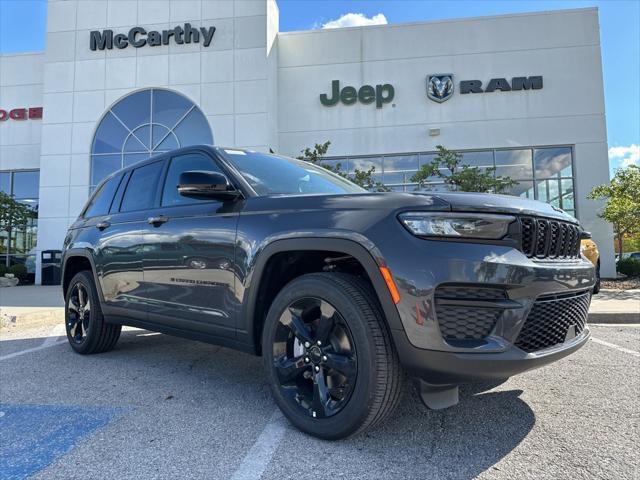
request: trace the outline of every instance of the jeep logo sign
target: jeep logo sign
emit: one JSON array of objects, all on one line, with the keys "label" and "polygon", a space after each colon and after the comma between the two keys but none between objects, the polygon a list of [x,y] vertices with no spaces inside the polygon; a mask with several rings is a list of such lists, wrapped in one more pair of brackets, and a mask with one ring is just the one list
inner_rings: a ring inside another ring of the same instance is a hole
[{"label": "jeep logo sign", "polygon": [[5,121],[9,119],[16,120],[35,120],[42,119],[43,110],[42,107],[32,107],[28,108],[16,108],[9,111],[0,108],[0,121]]},{"label": "jeep logo sign", "polygon": [[90,32],[90,49],[93,51],[117,48],[118,49],[123,49],[130,45],[137,49],[146,45],[153,46],[169,45],[171,38],[177,44],[182,44],[199,43],[202,37],[203,46],[207,47],[211,44],[216,28],[210,27],[193,28],[190,23],[185,23],[184,26],[177,26],[171,30],[153,31],[155,30],[148,31],[141,27],[134,27],[126,34],[119,33],[114,35],[113,30],[93,31]]},{"label": "jeep logo sign", "polygon": [[339,80],[332,80],[331,96],[325,93],[320,95],[320,101],[323,106],[333,106],[340,102],[346,105],[352,105],[359,101],[361,104],[371,104],[375,102],[377,108],[382,108],[384,104],[389,103],[393,100],[395,93],[394,87],[390,84],[379,84],[374,87],[370,85],[361,86],[358,90],[352,86],[346,86],[341,89]]}]

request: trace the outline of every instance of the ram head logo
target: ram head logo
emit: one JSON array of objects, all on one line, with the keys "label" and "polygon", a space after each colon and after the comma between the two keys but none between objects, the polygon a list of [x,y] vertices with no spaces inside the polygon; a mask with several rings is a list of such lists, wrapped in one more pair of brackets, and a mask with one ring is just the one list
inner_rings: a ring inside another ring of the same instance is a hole
[{"label": "ram head logo", "polygon": [[434,74],[427,76],[427,96],[432,100],[436,102],[441,103],[449,99],[453,94],[454,91],[453,74]]}]

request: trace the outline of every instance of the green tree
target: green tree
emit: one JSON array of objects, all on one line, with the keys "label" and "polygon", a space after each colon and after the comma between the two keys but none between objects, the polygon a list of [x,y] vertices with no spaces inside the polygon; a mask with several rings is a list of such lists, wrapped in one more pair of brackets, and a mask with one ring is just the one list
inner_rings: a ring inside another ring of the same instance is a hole
[{"label": "green tree", "polygon": [[437,145],[438,154],[431,163],[423,165],[419,171],[411,178],[412,182],[418,183],[420,188],[428,187],[427,180],[436,178],[442,179],[444,183],[452,186],[455,191],[474,192],[502,193],[518,183],[509,177],[495,176],[496,167],[485,168],[475,167],[463,164],[463,154],[449,150],[441,145]]},{"label": "green tree", "polygon": [[35,214],[29,207],[16,201],[9,195],[4,192],[0,192],[0,228],[4,229],[7,233],[6,257],[6,266],[9,267],[10,261],[8,253],[10,253],[12,233],[15,230],[24,230],[28,226],[30,219],[34,218]]},{"label": "green tree", "polygon": [[618,245],[618,250],[622,255],[624,246],[624,237],[640,234],[640,168],[632,165],[626,168],[618,169],[614,177],[609,184],[600,185],[595,187],[587,197],[591,199],[606,199],[606,203],[599,216],[613,225]]},{"label": "green tree", "polygon": [[381,183],[374,180],[375,167],[371,167],[367,170],[355,169],[351,176],[342,169],[342,164],[331,165],[322,163],[322,159],[326,154],[332,142],[328,141],[321,144],[315,144],[313,148],[308,147],[301,151],[301,155],[296,158],[321,166],[326,169],[333,172],[368,190],[372,191],[385,192],[390,190]]}]

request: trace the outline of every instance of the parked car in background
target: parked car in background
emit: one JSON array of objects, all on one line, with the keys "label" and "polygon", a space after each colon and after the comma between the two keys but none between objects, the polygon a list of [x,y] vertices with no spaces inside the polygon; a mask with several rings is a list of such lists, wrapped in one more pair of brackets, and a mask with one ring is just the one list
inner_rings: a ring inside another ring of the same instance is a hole
[{"label": "parked car in background", "polygon": [[69,228],[63,247],[63,286],[67,337],[72,349],[81,354],[106,352],[116,346],[123,324],[236,348],[263,357],[266,377],[277,405],[295,427],[324,439],[349,437],[385,420],[399,402],[406,374],[415,379],[422,402],[433,409],[457,404],[460,383],[501,380],[563,358],[584,346],[590,335],[586,320],[595,278],[595,267],[580,254],[581,228],[576,219],[549,204],[501,195],[453,193],[372,193],[319,166],[285,157],[237,149],[195,145],[164,154],[117,171],[99,185],[76,221]]},{"label": "parked car in background", "polygon": [[601,285],[600,266],[600,255],[597,244],[590,238],[582,238],[580,249],[582,254],[593,264],[596,270],[596,280],[595,284],[593,288],[593,293],[595,294],[599,293]]}]

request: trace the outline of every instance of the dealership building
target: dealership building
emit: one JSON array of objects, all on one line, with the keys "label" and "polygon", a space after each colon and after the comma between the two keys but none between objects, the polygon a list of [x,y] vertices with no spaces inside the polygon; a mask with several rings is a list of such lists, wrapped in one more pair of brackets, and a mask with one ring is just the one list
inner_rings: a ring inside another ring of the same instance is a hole
[{"label": "dealership building", "polygon": [[[0,189],[31,208],[34,213],[27,229],[0,225],[0,260],[26,264],[39,283],[41,251],[60,249],[68,226],[73,222],[93,189],[109,173],[155,154],[190,144],[205,143],[298,155],[303,148],[331,140],[327,159],[347,170],[375,168],[375,178],[393,190],[414,191],[411,179],[421,165],[432,161],[437,144],[462,153],[465,164],[496,168],[496,174],[518,180],[510,194],[546,201],[575,215],[601,247],[603,277],[615,274],[612,228],[596,216],[601,204],[585,198],[593,186],[609,180],[598,10],[592,8],[430,22],[279,33],[279,11],[275,0],[96,0],[49,0],[45,52],[0,55]],[[445,187],[435,179],[427,188],[436,191]]]}]

